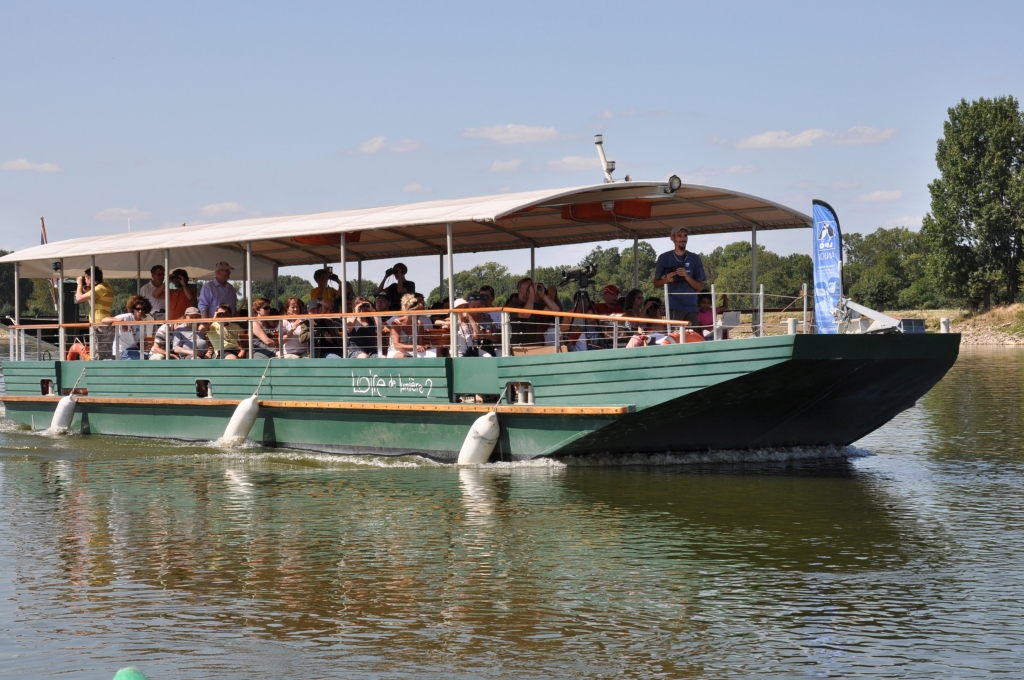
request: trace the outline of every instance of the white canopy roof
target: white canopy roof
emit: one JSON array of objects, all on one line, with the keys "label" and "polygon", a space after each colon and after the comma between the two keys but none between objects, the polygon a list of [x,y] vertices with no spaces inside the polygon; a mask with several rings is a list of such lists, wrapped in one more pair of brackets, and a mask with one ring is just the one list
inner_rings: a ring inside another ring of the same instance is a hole
[{"label": "white canopy roof", "polygon": [[266,217],[66,240],[25,249],[0,258],[0,262],[21,262],[21,277],[46,277],[52,275],[52,263],[62,259],[68,275],[88,267],[92,255],[107,278],[135,278],[138,265],[143,272],[164,261],[164,249],[169,249],[171,268],[184,267],[193,278],[211,278],[216,262],[225,261],[240,270],[244,267],[246,243],[252,243],[254,280],[269,280],[274,267],[339,261],[340,234],[345,234],[349,261],[397,258],[447,252],[446,226],[452,224],[455,252],[476,252],[622,239],[666,237],[675,226],[685,226],[694,234],[811,227],[810,216],[767,200],[715,187],[684,185],[673,193],[664,182],[621,182],[564,189],[537,191],[290,216]]}]

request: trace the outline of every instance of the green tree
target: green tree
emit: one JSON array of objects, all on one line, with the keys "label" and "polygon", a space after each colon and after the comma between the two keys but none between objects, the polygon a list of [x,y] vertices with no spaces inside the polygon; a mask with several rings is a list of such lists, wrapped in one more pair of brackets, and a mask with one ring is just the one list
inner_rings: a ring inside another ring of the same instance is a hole
[{"label": "green tree", "polygon": [[847,292],[853,300],[879,310],[890,309],[933,308],[942,303],[942,297],[930,276],[927,268],[928,242],[924,234],[903,227],[889,229],[881,228],[868,235],[853,233],[845,235],[843,241],[845,260],[844,275]]},{"label": "green tree", "polygon": [[313,284],[302,277],[291,275],[278,275],[278,296],[276,301],[274,297],[274,285],[272,281],[253,281],[253,292],[256,297],[263,297],[270,301],[272,306],[279,310],[283,308],[284,301],[291,297],[296,297],[304,301],[309,301],[309,294]]},{"label": "green tree", "polygon": [[1024,226],[1024,118],[1014,96],[964,101],[948,110],[949,118],[943,127],[943,136],[937,143],[936,161],[941,176],[930,184],[931,210],[924,218],[923,229],[931,248],[930,266],[939,289],[948,295],[965,301],[973,308],[989,305],[993,297],[1011,304],[1017,297],[1020,284]]},{"label": "green tree", "polygon": [[[0,264],[0,318],[5,318],[14,314],[14,263],[9,263]],[[19,284],[19,296],[20,300],[19,309],[25,310],[26,305],[34,290],[34,279],[20,279]],[[12,251],[0,250],[0,257],[8,254]]]},{"label": "green tree", "polygon": [[[751,288],[752,260],[752,247],[748,241],[739,241],[717,248],[709,254],[702,256],[708,284],[715,283],[717,293],[730,293],[730,306],[736,308],[750,308],[753,304],[751,295],[747,293]],[[766,307],[784,307],[792,301],[781,298],[767,298],[768,295],[799,296],[805,282],[810,287],[813,283],[813,265],[810,257],[802,254],[781,256],[758,245],[758,282],[765,285]]]}]

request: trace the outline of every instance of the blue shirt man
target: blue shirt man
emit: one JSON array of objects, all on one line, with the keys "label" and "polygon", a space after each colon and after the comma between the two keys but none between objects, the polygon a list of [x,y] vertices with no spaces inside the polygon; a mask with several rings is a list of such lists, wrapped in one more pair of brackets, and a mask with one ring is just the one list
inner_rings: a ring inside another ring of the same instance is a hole
[{"label": "blue shirt man", "polygon": [[219,304],[228,304],[231,308],[231,315],[236,316],[237,292],[233,285],[227,281],[233,268],[227,263],[222,261],[215,264],[215,279],[205,284],[200,292],[199,308],[203,318],[212,318]]},{"label": "blue shirt man", "polygon": [[706,275],[699,255],[687,251],[688,231],[682,227],[676,227],[671,234],[671,240],[675,246],[673,250],[660,254],[656,262],[654,285],[660,288],[667,283],[669,288],[669,319],[676,320],[689,321],[691,326],[699,326],[697,293],[703,291]]}]

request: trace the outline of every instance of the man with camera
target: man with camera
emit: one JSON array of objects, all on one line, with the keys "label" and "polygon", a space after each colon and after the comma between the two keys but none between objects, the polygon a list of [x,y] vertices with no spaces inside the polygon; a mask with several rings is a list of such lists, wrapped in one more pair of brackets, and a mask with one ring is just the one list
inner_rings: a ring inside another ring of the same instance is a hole
[{"label": "man with camera", "polygon": [[[407,267],[402,263],[396,263],[393,268],[388,269],[378,288],[377,293],[385,293],[389,299],[390,309],[398,311],[401,307],[401,300],[404,295],[415,293],[415,283],[405,278],[408,271]],[[385,284],[390,276],[395,276],[395,282],[387,286]]]},{"label": "man with camera", "polygon": [[[103,281],[103,272],[98,266],[86,270],[83,276],[77,277],[76,302],[93,304],[90,315],[90,322],[94,324],[101,323],[103,319],[111,316],[115,295],[112,287]],[[94,326],[92,330],[95,340],[95,345],[92,349],[91,359],[113,359],[113,342],[115,330],[112,326]]]},{"label": "man with camera", "polygon": [[176,269],[171,274],[170,280],[169,303],[167,318],[173,320],[179,319],[184,317],[187,309],[195,305],[196,293],[189,284],[189,275],[184,269]]},{"label": "man with camera", "polygon": [[150,271],[151,275],[151,280],[142,286],[139,294],[149,300],[151,306],[154,319],[160,319],[165,317],[165,288],[164,284],[165,274],[164,266],[159,264],[152,267]]},{"label": "man with camera", "polygon": [[539,283],[535,284],[531,278],[527,277],[520,280],[517,285],[517,293],[506,302],[506,307],[524,309],[523,313],[511,314],[509,319],[511,344],[517,345],[544,344],[545,340],[545,332],[556,318],[543,315],[535,315],[525,310],[540,310],[561,311],[559,307],[545,286]]},{"label": "man with camera", "polygon": [[671,233],[671,239],[675,246],[674,250],[663,253],[656,260],[654,285],[659,288],[667,284],[669,289],[669,315],[670,320],[688,321],[690,326],[699,326],[697,293],[703,291],[706,276],[700,256],[686,250],[688,239],[688,230],[683,227],[675,227]]},{"label": "man with camera", "polygon": [[[328,268],[325,268],[315,271],[313,276],[314,280],[317,285],[310,290],[310,301],[314,300],[318,300],[322,302],[325,300],[337,300],[340,287],[340,278]],[[338,289],[333,288],[328,285],[332,281],[339,285]]]}]

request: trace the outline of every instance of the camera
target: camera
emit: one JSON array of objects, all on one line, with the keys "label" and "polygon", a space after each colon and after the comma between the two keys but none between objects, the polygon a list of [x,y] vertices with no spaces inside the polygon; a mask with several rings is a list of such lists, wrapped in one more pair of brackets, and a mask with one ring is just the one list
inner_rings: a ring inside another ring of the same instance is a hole
[{"label": "camera", "polygon": [[388,268],[385,273],[386,276],[390,276],[394,274],[394,269],[392,268]]},{"label": "camera", "polygon": [[562,271],[562,284],[574,281],[578,283],[580,289],[584,289],[589,286],[591,277],[592,278],[596,275],[597,269],[595,264],[590,263],[567,269]]},{"label": "camera", "polygon": [[340,278],[335,274],[331,273],[330,275],[329,273],[329,280],[340,284]]}]

